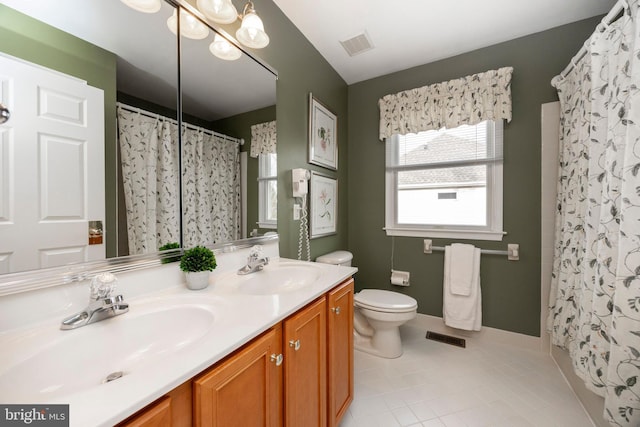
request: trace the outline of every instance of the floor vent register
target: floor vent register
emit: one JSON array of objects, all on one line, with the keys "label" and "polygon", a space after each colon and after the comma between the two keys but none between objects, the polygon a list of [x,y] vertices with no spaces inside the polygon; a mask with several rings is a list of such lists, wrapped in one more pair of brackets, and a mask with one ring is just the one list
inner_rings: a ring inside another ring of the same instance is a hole
[{"label": "floor vent register", "polygon": [[452,345],[464,348],[466,348],[466,340],[462,338],[455,337],[430,331],[427,331],[426,338],[432,340]]}]

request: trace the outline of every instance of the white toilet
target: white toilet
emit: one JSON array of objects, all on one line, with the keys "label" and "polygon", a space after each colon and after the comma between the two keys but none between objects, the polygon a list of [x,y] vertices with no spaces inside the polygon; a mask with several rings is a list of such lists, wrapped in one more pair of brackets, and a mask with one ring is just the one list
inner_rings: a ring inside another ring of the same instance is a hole
[{"label": "white toilet", "polygon": [[[355,349],[386,358],[396,358],[402,355],[402,349],[399,326],[416,317],[417,307],[417,301],[409,296],[395,292],[373,289],[364,289],[354,295],[354,345]],[[353,256],[349,251],[335,251],[317,258],[315,262],[350,266]]]}]

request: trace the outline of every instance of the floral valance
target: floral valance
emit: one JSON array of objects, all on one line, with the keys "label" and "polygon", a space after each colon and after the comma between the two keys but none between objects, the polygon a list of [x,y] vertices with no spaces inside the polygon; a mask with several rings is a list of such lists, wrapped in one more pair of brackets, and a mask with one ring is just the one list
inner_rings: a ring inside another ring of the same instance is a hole
[{"label": "floral valance", "polygon": [[263,154],[276,153],[276,144],[277,140],[276,125],[276,121],[268,122],[257,124],[251,126],[251,142],[250,157],[258,157],[259,154]]},{"label": "floral valance", "polygon": [[513,67],[506,67],[496,70],[491,70],[457,79],[387,95],[379,100],[380,116],[379,138],[383,140],[395,134],[405,134],[443,128],[452,128],[465,124],[476,124],[486,120],[505,119],[510,122],[512,115],[510,86]]}]

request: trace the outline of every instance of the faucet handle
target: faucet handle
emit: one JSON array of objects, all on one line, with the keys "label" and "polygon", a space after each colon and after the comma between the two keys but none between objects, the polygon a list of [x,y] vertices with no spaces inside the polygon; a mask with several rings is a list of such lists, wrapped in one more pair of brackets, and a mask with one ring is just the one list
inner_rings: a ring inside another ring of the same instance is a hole
[{"label": "faucet handle", "polygon": [[262,258],[264,257],[263,253],[263,249],[261,245],[255,245],[250,249],[249,258],[251,259],[258,260],[256,259]]},{"label": "faucet handle", "polygon": [[91,280],[90,287],[91,295],[91,299],[95,301],[97,300],[106,298],[111,296],[115,289],[117,283],[117,279],[115,275],[111,273],[102,273],[97,275]]}]

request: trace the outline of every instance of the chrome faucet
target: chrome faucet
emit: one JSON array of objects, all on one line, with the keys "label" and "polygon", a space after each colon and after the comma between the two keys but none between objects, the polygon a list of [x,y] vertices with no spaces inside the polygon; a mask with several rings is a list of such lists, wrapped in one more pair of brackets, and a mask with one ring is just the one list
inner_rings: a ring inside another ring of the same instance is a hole
[{"label": "chrome faucet", "polygon": [[237,274],[244,275],[256,272],[262,270],[269,262],[269,258],[265,256],[262,251],[262,247],[259,245],[254,245],[251,250],[246,265],[238,270]]},{"label": "chrome faucet", "polygon": [[83,310],[63,320],[60,329],[65,330],[74,329],[128,312],[129,308],[128,304],[123,301],[123,295],[112,296],[116,286],[117,279],[112,273],[102,273],[95,276],[90,283],[90,298],[89,305]]}]

